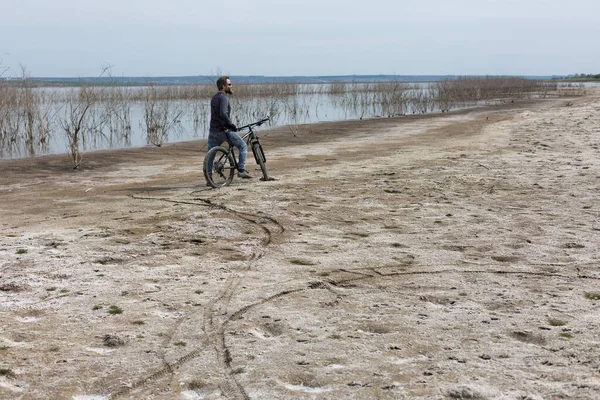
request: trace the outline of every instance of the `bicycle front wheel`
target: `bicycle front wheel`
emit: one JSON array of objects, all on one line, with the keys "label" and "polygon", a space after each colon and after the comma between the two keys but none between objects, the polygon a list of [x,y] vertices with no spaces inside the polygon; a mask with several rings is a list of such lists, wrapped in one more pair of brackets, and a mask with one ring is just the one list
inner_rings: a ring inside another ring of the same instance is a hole
[{"label": "bicycle front wheel", "polygon": [[208,151],[204,159],[203,168],[204,175],[207,182],[211,187],[216,188],[227,186],[232,182],[236,168],[235,165],[235,161],[232,154],[222,147],[215,147]]},{"label": "bicycle front wheel", "polygon": [[262,172],[263,177],[262,179],[263,181],[267,181],[269,180],[265,163],[266,163],[266,160],[261,146],[259,143],[256,143],[252,144],[252,150],[256,161],[260,167]]}]

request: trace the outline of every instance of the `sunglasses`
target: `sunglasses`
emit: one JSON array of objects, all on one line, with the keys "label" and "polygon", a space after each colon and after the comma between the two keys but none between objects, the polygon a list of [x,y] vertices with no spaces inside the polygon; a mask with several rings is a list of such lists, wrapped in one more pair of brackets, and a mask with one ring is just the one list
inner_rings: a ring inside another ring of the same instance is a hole
[{"label": "sunglasses", "polygon": [[226,85],[228,86],[232,86],[234,85],[230,83],[228,84]]}]

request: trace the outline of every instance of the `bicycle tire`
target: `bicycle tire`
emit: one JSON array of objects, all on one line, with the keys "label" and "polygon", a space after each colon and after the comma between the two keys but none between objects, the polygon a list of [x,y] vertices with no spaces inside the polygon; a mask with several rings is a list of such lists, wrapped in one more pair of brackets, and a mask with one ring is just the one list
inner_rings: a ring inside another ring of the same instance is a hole
[{"label": "bicycle tire", "polygon": [[269,179],[265,163],[266,161],[262,148],[259,143],[253,143],[252,146],[252,150],[256,161],[260,167],[263,177],[262,181],[268,181]]},{"label": "bicycle tire", "polygon": [[[204,159],[203,166],[203,170],[206,181],[212,188],[218,188],[228,186],[232,181],[236,170],[235,161],[232,154],[225,148],[218,146],[208,151]],[[209,162],[212,158],[212,170],[209,174]]]}]

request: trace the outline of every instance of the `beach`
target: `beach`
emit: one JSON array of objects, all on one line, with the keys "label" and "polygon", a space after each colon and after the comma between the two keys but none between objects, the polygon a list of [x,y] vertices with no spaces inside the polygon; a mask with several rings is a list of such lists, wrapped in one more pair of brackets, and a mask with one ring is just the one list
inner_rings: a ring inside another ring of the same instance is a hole
[{"label": "beach", "polygon": [[0,162],[0,399],[504,399],[597,399],[600,383],[600,89],[591,87],[585,96],[509,101],[502,105],[444,113],[312,124],[258,131],[273,181],[262,182],[250,152],[248,169],[255,179],[234,178],[231,186],[217,190],[206,187],[201,166],[207,142],[197,141],[153,147],[85,153],[80,168],[73,170],[66,154]]}]

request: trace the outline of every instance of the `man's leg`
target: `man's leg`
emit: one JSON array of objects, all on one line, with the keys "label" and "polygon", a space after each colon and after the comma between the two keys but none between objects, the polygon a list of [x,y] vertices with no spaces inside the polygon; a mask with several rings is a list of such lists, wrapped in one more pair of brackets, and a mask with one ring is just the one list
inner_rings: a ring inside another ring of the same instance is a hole
[{"label": "man's leg", "polygon": [[247,145],[243,139],[238,135],[234,133],[229,133],[229,139],[238,150],[239,151],[238,162],[238,170],[240,173],[245,171],[247,155]]},{"label": "man's leg", "polygon": [[[209,133],[208,142],[208,152],[214,147],[218,146],[226,140],[225,132],[218,132],[214,131]],[[207,161],[207,172],[209,176],[211,176],[213,167],[214,155],[211,155]]]}]

